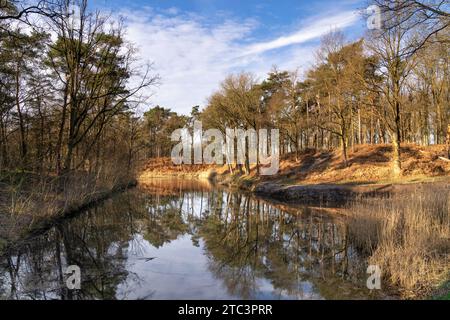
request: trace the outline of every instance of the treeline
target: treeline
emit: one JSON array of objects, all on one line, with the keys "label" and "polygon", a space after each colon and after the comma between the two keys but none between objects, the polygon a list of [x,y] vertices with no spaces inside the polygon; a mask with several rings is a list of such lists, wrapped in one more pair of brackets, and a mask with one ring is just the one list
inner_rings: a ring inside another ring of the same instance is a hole
[{"label": "treeline", "polygon": [[0,172],[20,171],[48,175],[65,176],[72,172],[85,172],[95,176],[114,179],[119,175],[132,173],[137,159],[145,157],[144,122],[135,112],[136,108],[147,100],[142,90],[156,84],[158,77],[151,74],[150,65],[137,65],[136,49],[124,39],[124,28],[120,22],[89,8],[87,0],[40,1],[26,8],[23,1],[0,1]]},{"label": "treeline", "polygon": [[215,128],[225,131],[226,127],[242,129],[280,128],[280,152],[297,154],[306,149],[342,149],[343,163],[347,165],[348,151],[357,144],[392,143],[394,172],[401,173],[400,145],[407,142],[424,145],[445,143],[450,121],[449,60],[449,18],[448,6],[427,1],[389,0],[372,0],[381,10],[383,24],[381,29],[369,31],[364,38],[354,42],[347,42],[338,30],[324,37],[313,67],[305,73],[273,69],[264,81],[258,81],[252,74],[244,73],[228,76],[202,111],[196,106],[188,117],[158,106],[139,117],[134,111],[145,102],[144,89],[155,84],[159,79],[152,75],[150,65],[136,65],[136,49],[124,40],[124,28],[121,23],[88,8],[88,0],[38,1],[36,5],[24,6],[22,1],[1,1],[0,9],[0,172],[16,170],[63,176],[74,171],[88,172],[102,177],[131,172],[140,159],[169,156],[174,144],[169,137],[175,129],[192,126],[195,120],[202,120],[204,129]]},{"label": "treeline", "polygon": [[316,62],[303,77],[298,71],[282,71],[274,69],[263,82],[258,82],[252,74],[243,73],[227,77],[217,92],[210,97],[209,102],[201,116],[205,126],[223,130],[227,127],[236,128],[279,128],[281,136],[281,153],[298,153],[307,148],[325,149],[342,148],[343,163],[347,165],[349,148],[359,144],[393,144],[393,173],[401,174],[400,148],[402,143],[414,143],[422,145],[445,144],[450,134],[450,71],[449,67],[450,43],[449,13],[443,10],[449,7],[414,1],[374,1],[382,9],[383,29],[370,31],[363,39],[348,43],[341,32],[335,31],[324,37],[316,56]]},{"label": "treeline", "polygon": [[445,143],[450,112],[449,101],[449,44],[441,43],[431,45],[421,52],[422,59],[417,58],[412,65],[407,65],[407,61],[391,65],[392,61],[384,61],[373,52],[367,51],[368,47],[364,40],[346,44],[341,34],[333,33],[326,37],[318,54],[317,64],[309,70],[305,79],[301,80],[297,72],[273,70],[262,83],[258,83],[252,75],[246,73],[230,76],[221,84],[221,89],[210,98],[209,103],[202,116],[206,125],[223,130],[227,127],[264,128],[279,128],[281,136],[281,153],[299,152],[307,148],[325,149],[342,148],[343,162],[347,162],[348,149],[358,144],[392,143],[394,148],[394,158],[396,170],[400,170],[399,155],[401,142],[415,143],[424,145]]}]

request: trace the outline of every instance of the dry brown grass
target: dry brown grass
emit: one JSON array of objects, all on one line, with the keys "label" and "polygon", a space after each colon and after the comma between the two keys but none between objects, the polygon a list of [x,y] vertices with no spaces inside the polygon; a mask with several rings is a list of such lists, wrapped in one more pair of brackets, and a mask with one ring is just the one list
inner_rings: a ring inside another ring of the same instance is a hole
[{"label": "dry brown grass", "polygon": [[[326,183],[331,184],[354,183],[369,183],[388,182],[392,180],[391,156],[392,152],[392,145],[359,145],[349,150],[347,168],[343,164],[343,158],[340,150],[329,151],[318,151],[310,150],[302,153],[297,161],[294,154],[285,157],[280,164],[280,176],[287,177],[297,184],[317,184]],[[443,161],[438,157],[447,155],[445,145],[419,146],[411,144],[402,144],[401,157],[403,170],[401,182],[412,181],[417,178],[450,176],[450,162]]]},{"label": "dry brown grass", "polygon": [[370,264],[380,266],[383,273],[384,281],[388,281],[389,286],[398,288],[402,297],[411,298],[429,295],[434,290],[442,283],[449,280],[450,264],[449,256],[450,248],[450,196],[448,191],[431,187],[426,191],[421,193],[417,192],[406,197],[395,197],[387,199],[368,200],[354,204],[350,207],[349,230],[351,239],[355,246],[364,251],[370,256],[369,260]]}]

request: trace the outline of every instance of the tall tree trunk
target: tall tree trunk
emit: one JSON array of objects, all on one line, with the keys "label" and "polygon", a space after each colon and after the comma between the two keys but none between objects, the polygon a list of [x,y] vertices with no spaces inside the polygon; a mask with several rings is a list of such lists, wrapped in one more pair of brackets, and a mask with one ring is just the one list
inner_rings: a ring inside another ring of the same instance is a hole
[{"label": "tall tree trunk", "polygon": [[27,149],[25,131],[25,126],[24,122],[23,115],[20,104],[20,64],[18,63],[16,68],[15,91],[15,102],[17,110],[19,120],[20,142],[20,152],[22,169],[25,169],[27,165]]},{"label": "tall tree trunk", "polygon": [[341,116],[341,123],[340,127],[341,135],[340,134],[341,140],[341,144],[343,155],[344,160],[344,164],[347,168],[348,164],[347,145],[347,129],[344,116],[342,114]]},{"label": "tall tree trunk", "polygon": [[37,168],[38,172],[42,172],[42,171],[44,167],[44,160],[45,156],[44,147],[45,121],[44,116],[42,112],[41,99],[42,98],[38,97],[38,103],[37,108],[38,106],[39,124],[39,141],[37,144]]},{"label": "tall tree trunk", "polygon": [[396,132],[393,135],[392,139],[393,151],[393,160],[392,158],[393,164],[393,172],[395,176],[399,176],[401,174],[401,170],[400,151],[400,145],[399,134],[400,133]]},{"label": "tall tree trunk", "polygon": [[341,139],[341,145],[343,154],[344,164],[347,168],[348,164],[347,145],[347,144],[345,132],[345,129],[342,130]]},{"label": "tall tree trunk", "polygon": [[68,86],[67,84],[64,93],[63,106],[60,124],[58,135],[58,138],[56,148],[56,167],[57,175],[61,175],[62,173],[62,168],[61,163],[62,159],[62,143],[66,118],[67,109],[68,91]]},{"label": "tall tree trunk", "polygon": [[0,117],[0,146],[1,158],[0,165],[5,168],[8,166],[8,160],[7,141],[6,130],[5,128],[6,126],[4,122],[2,117]]},{"label": "tall tree trunk", "polygon": [[65,174],[69,172],[71,168],[73,155],[74,147],[71,141],[69,141],[67,148],[67,152],[65,157],[64,164],[61,174]]},{"label": "tall tree trunk", "polygon": [[400,148],[401,139],[400,132],[401,128],[400,117],[400,105],[398,101],[396,101],[395,104],[395,121],[394,126],[395,124],[394,132],[392,136],[393,154],[393,172],[395,176],[399,176],[401,175],[401,171]]},{"label": "tall tree trunk", "polygon": [[401,174],[400,146],[401,140],[401,127],[400,106],[401,88],[399,70],[401,64],[400,60],[401,59],[397,57],[391,73],[393,84],[392,92],[393,94],[391,104],[393,106],[394,118],[394,128],[392,137],[393,153],[393,172],[394,176],[400,176]]}]

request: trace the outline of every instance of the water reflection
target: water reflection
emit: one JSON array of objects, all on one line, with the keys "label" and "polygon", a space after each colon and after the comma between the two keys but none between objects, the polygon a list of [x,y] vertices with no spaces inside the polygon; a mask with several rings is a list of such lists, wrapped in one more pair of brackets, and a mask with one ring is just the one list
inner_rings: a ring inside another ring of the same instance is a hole
[{"label": "water reflection", "polygon": [[[328,299],[372,297],[365,287],[364,262],[348,244],[345,224],[330,218],[318,209],[304,208],[286,208],[237,192],[230,192],[198,182],[178,180],[156,180],[141,188],[121,195],[54,228],[8,253],[0,261],[0,298],[7,299]],[[81,290],[71,291],[66,289],[64,272],[69,265],[79,265],[82,272]]]}]

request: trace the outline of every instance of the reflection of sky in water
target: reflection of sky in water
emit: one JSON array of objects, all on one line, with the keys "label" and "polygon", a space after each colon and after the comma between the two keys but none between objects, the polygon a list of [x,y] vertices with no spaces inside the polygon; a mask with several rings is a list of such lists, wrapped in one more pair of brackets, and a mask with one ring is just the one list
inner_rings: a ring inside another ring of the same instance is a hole
[{"label": "reflection of sky in water", "polygon": [[[188,299],[200,300],[205,299],[241,299],[242,297],[230,295],[224,285],[222,280],[215,278],[208,268],[208,257],[203,254],[203,242],[200,240],[200,247],[193,246],[190,235],[182,236],[158,249],[154,247],[140,235],[137,235],[134,241],[130,242],[126,267],[130,274],[127,278],[126,282],[119,285],[117,292],[117,299],[173,299],[177,300]],[[295,299],[296,297],[290,296],[283,292],[276,292],[268,279],[256,279],[257,289],[255,299]],[[321,299],[318,295],[313,293],[311,284],[307,282],[300,282],[303,299]],[[135,243],[139,243],[139,250],[134,250]],[[149,257],[156,259],[148,261]]]},{"label": "reflection of sky in water", "polygon": [[[131,274],[136,274],[138,278],[128,276],[126,283],[119,286],[117,295],[119,299],[143,299],[147,298],[156,299],[230,299],[234,297],[228,296],[221,282],[214,278],[207,269],[207,257],[202,254],[202,249],[197,247],[193,246],[190,236],[185,235],[170,243],[166,244],[161,248],[157,249],[151,245],[139,235],[136,240],[140,243],[142,252],[138,255],[135,255],[130,251],[126,267]],[[157,258],[148,262],[146,258]]]}]

